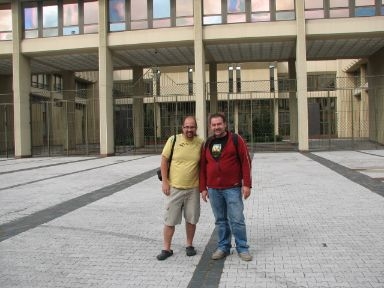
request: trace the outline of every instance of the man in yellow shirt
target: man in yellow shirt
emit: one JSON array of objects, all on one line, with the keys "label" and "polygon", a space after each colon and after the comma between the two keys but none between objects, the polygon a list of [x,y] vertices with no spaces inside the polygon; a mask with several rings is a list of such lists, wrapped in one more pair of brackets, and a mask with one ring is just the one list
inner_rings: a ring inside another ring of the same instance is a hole
[{"label": "man in yellow shirt", "polygon": [[[157,257],[158,260],[164,260],[173,255],[173,250],[171,250],[171,242],[175,229],[175,225],[181,224],[183,215],[186,223],[186,256],[192,256],[196,255],[196,251],[193,245],[193,239],[195,234],[196,226],[200,216],[200,202],[199,181],[199,163],[202,144],[203,140],[196,135],[197,123],[195,117],[188,116],[183,120],[182,133],[169,137],[163,149],[161,161],[162,189],[165,196],[165,207],[163,237],[163,249]],[[176,137],[172,158],[170,164],[169,161],[174,137]]]}]

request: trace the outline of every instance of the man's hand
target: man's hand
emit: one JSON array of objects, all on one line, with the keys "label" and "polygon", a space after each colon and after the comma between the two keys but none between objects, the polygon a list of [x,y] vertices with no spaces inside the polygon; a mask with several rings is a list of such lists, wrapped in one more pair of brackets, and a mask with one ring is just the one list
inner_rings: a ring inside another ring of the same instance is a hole
[{"label": "man's hand", "polygon": [[251,188],[246,186],[242,186],[242,192],[244,199],[246,199],[250,196],[251,192]]},{"label": "man's hand", "polygon": [[162,190],[165,195],[168,196],[170,195],[170,186],[167,180],[163,179],[162,184]]},{"label": "man's hand", "polygon": [[207,202],[208,197],[209,199],[208,191],[207,190],[203,190],[201,193],[203,201],[206,202]]}]

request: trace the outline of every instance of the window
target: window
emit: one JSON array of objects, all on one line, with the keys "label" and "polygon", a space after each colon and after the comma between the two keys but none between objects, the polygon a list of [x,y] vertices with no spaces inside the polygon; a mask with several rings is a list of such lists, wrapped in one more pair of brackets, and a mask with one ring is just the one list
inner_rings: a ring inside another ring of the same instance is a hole
[{"label": "window", "polygon": [[240,93],[241,91],[241,70],[240,66],[236,66],[236,89],[237,93]]},{"label": "window", "polygon": [[308,19],[315,19],[324,18],[325,14],[324,13],[324,5],[323,0],[305,0],[305,18]]},{"label": "window", "polygon": [[254,22],[270,21],[271,19],[270,6],[270,1],[268,0],[252,0],[251,5],[251,10],[252,8],[251,15],[251,21]]},{"label": "window", "polygon": [[48,90],[49,87],[48,82],[48,78],[46,74],[35,74],[31,75],[31,86],[35,88],[43,89]]},{"label": "window", "polygon": [[217,24],[221,24],[222,20],[221,1],[215,0],[203,0],[203,23],[204,25]]},{"label": "window", "polygon": [[58,6],[52,2],[48,1],[47,0],[48,3],[43,2],[44,6],[42,11],[43,15],[43,37],[47,37],[58,36]]},{"label": "window", "polygon": [[99,12],[98,3],[97,1],[87,1],[85,2],[84,3],[84,32],[85,34],[92,33],[97,33],[98,31],[98,16]]},{"label": "window", "polygon": [[171,18],[170,12],[171,14],[170,0],[153,0],[153,28],[170,27],[171,25]]},{"label": "window", "polygon": [[194,24],[193,17],[193,0],[176,0],[176,26],[190,26]]},{"label": "window", "polygon": [[0,40],[12,40],[12,14],[11,9],[9,5],[0,5]]},{"label": "window", "polygon": [[356,0],[355,3],[355,16],[358,17],[371,16],[375,16],[376,12],[375,1],[373,0]]},{"label": "window", "polygon": [[294,20],[295,18],[295,9],[294,0],[287,0],[283,1],[276,1],[276,16],[275,16],[277,21],[288,20]]},{"label": "window", "polygon": [[79,34],[79,14],[77,1],[72,1],[68,0],[63,3],[63,35],[70,35]]},{"label": "window", "polygon": [[231,66],[229,67],[228,68],[228,81],[229,85],[228,90],[229,93],[233,93],[234,92],[233,85],[233,67]]},{"label": "window", "polygon": [[350,17],[349,4],[349,0],[330,0],[329,6],[330,4],[330,9],[329,14],[330,18],[343,18]]},{"label": "window", "polygon": [[25,38],[37,38],[38,36],[38,12],[37,7],[28,7],[24,8],[24,22]]},{"label": "window", "polygon": [[269,67],[270,77],[270,92],[275,92],[275,82],[274,84],[275,79],[274,75],[275,71],[275,67],[274,65],[270,65]]},{"label": "window", "polygon": [[193,68],[189,67],[188,68],[188,95],[193,95]]},{"label": "window", "polygon": [[148,27],[148,20],[147,5],[147,1],[139,0],[131,0],[131,28],[132,30],[141,29],[147,29]]},{"label": "window", "polygon": [[109,13],[110,31],[122,31],[126,29],[125,21],[126,17],[125,12],[125,0],[110,0],[109,3]]},{"label": "window", "polygon": [[308,91],[330,91],[335,90],[336,77],[336,73],[320,73],[318,74],[308,74],[307,77],[307,81]]},{"label": "window", "polygon": [[227,3],[227,23],[233,23],[246,22],[245,5],[244,0],[228,0]]},{"label": "window", "polygon": [[59,75],[54,75],[54,79],[53,77],[54,83],[53,82],[54,87],[54,91],[61,92],[63,88],[63,86],[62,77]]}]

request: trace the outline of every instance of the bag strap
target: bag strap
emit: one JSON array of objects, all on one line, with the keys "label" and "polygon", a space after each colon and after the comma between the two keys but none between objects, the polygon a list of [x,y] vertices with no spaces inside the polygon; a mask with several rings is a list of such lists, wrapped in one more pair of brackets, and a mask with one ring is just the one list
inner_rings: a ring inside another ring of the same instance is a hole
[{"label": "bag strap", "polygon": [[169,176],[169,172],[172,159],[174,150],[174,148],[176,140],[176,135],[175,133],[173,140],[171,150],[171,152],[168,163],[169,163],[168,168],[168,174]]}]

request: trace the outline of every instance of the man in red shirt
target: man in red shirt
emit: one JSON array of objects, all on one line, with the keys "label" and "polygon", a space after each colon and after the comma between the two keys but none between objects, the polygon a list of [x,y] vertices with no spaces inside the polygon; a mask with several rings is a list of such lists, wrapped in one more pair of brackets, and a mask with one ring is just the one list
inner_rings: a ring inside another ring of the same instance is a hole
[{"label": "man in red shirt", "polygon": [[212,259],[216,260],[224,258],[230,253],[232,233],[235,239],[236,249],[240,258],[245,261],[251,261],[252,259],[248,249],[246,227],[245,223],[243,197],[246,199],[250,196],[252,183],[251,172],[251,160],[249,156],[247,145],[242,137],[237,134],[237,146],[233,140],[234,134],[228,131],[225,116],[219,113],[209,116],[209,123],[213,136],[207,139],[206,143],[202,152],[200,160],[200,172],[199,185],[203,200],[207,203],[207,198],[209,198],[212,210],[215,218],[215,222],[218,233],[218,246],[216,251],[212,255]]}]

